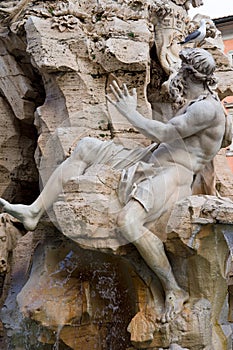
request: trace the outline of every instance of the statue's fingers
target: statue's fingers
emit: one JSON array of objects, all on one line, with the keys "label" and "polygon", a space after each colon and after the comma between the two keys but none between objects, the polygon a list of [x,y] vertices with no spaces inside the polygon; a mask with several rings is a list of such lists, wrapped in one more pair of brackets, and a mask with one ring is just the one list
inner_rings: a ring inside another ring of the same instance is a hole
[{"label": "statue's fingers", "polygon": [[116,90],[113,86],[113,85],[110,84],[110,88],[117,101],[119,101],[120,96],[119,95]]},{"label": "statue's fingers", "polygon": [[123,88],[125,96],[129,96],[129,92],[127,87],[125,83],[123,84]]},{"label": "statue's fingers", "polygon": [[111,104],[116,105],[116,102],[111,99],[108,95],[105,95],[107,99]]},{"label": "statue's fingers", "polygon": [[118,94],[122,99],[123,95],[123,94],[117,82],[114,80],[113,83],[114,87],[116,90]]},{"label": "statue's fingers", "polygon": [[133,88],[132,91],[133,96],[137,96],[137,92],[136,88]]}]

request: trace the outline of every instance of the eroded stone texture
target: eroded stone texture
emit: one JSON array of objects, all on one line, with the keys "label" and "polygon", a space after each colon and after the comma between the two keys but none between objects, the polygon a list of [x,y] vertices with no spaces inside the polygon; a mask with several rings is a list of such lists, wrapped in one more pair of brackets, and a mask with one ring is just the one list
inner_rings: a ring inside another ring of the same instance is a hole
[{"label": "eroded stone texture", "polygon": [[[109,167],[101,164],[90,167],[85,174],[80,176],[67,184],[64,188],[64,197],[54,205],[55,213],[58,225],[63,233],[74,240],[82,246],[96,249],[107,250],[109,249],[116,250],[121,246],[128,243],[122,236],[120,232],[116,227],[116,219],[120,209],[121,205],[117,196],[117,191],[119,180],[121,175],[119,171],[113,170]],[[80,204],[76,207],[77,199]]]},{"label": "eroded stone texture", "polygon": [[[20,124],[15,118],[6,101],[0,96],[0,118],[1,122],[0,141],[0,166],[1,170],[0,191],[1,195],[15,202],[24,200],[29,203],[30,203],[33,191],[34,191],[36,196],[37,191],[35,188],[38,178],[37,170],[34,164],[33,156],[35,147],[34,132],[34,128]],[[27,131],[23,130],[27,127]]]},{"label": "eroded stone texture", "polygon": [[[137,343],[137,347],[142,348],[146,341],[151,344],[147,348],[155,346],[165,348],[175,340],[183,347],[191,349],[231,349],[231,342],[229,338],[230,326],[227,326],[227,320],[222,320],[220,314],[227,296],[226,263],[229,258],[228,238],[231,234],[232,210],[232,202],[209,196],[193,196],[176,205],[169,220],[167,229],[169,238],[165,245],[176,276],[181,286],[189,291],[190,299],[183,311],[170,325],[169,330],[154,323],[150,313],[137,314],[131,322],[131,340]],[[142,330],[138,332],[133,333],[135,329]],[[154,334],[154,338],[151,342],[151,334]],[[224,225],[227,220],[228,224]]]},{"label": "eroded stone texture", "polygon": [[[55,219],[52,214],[48,217],[69,238],[64,240],[45,218],[35,234],[29,233],[21,239],[13,256],[10,289],[1,315],[10,337],[9,343],[12,349],[19,349],[26,342],[28,349],[51,349],[55,346],[62,350],[73,349],[123,350],[128,349],[213,350],[230,350],[231,332],[225,318],[221,314],[227,292],[227,277],[230,285],[230,274],[226,275],[226,266],[230,265],[228,236],[232,223],[232,203],[211,197],[196,197],[187,200],[176,206],[171,216],[162,219],[152,230],[164,240],[169,236],[166,248],[179,283],[191,296],[183,311],[171,324],[162,324],[155,319],[163,312],[164,298],[161,286],[135,249],[124,240],[116,229],[115,220],[121,206],[116,195],[119,173],[105,167],[88,169],[85,176],[73,180],[65,186],[64,193],[54,205]],[[22,185],[37,187],[37,178],[33,155],[37,136],[36,164],[44,183],[60,162],[70,155],[78,141],[85,136],[93,136],[103,139],[114,138],[127,147],[148,144],[148,140],[141,136],[106,100],[105,95],[109,90],[109,85],[115,78],[120,84],[126,81],[129,88],[137,86],[141,114],[151,118],[169,119],[172,113],[171,105],[160,95],[162,83],[167,80],[169,70],[165,73],[155,53],[153,24],[149,16],[149,1],[31,1],[24,0],[9,2],[16,7],[9,17],[5,11],[1,30],[0,109],[1,131],[0,135],[2,176],[0,180],[1,196],[11,201],[26,203],[33,200],[32,193],[27,197]],[[214,55],[218,65],[220,81],[219,90],[221,98],[232,92],[232,71],[226,58],[221,51],[221,38],[216,49],[216,39],[208,39],[206,46]],[[185,35],[197,25],[200,18],[191,24],[186,14],[187,1],[166,1],[171,8],[182,12],[181,32]],[[225,180],[222,163],[218,163],[219,172],[218,187],[220,194],[231,197],[233,193]],[[6,9],[9,4],[4,0],[0,6]],[[34,135],[33,121],[39,135]],[[150,102],[159,101],[151,106],[147,103],[147,97]],[[87,250],[80,249],[77,243]],[[232,181],[229,173],[228,182]],[[34,252],[38,243],[40,247]]]},{"label": "eroded stone texture", "polygon": [[1,133],[0,137],[1,159],[0,165],[2,170],[2,175],[0,181],[0,189],[1,195],[11,199],[13,202],[24,201],[30,203],[32,197],[37,193],[38,172],[35,166],[34,159],[34,153],[36,146],[36,131],[33,125],[34,113],[37,103],[41,103],[43,96],[43,92],[39,91],[40,81],[37,74],[33,69],[26,52],[26,46],[23,38],[7,31],[5,32],[2,27],[0,35],[1,46],[0,53],[1,68],[0,71],[0,88],[1,92],[0,103]]},{"label": "eroded stone texture", "polygon": [[[30,326],[34,329],[26,339],[33,347],[35,334],[40,333],[38,340],[42,344],[55,344],[59,337],[60,344],[68,344],[73,350],[83,346],[85,350],[91,344],[99,349],[105,349],[107,339],[118,350],[119,339],[116,330],[121,333],[121,341],[131,349],[164,349],[176,347],[183,349],[230,349],[230,328],[225,317],[221,315],[227,295],[227,279],[231,258],[229,246],[233,219],[233,203],[226,199],[218,199],[212,196],[192,196],[177,204],[170,217],[167,227],[168,239],[165,244],[176,277],[183,288],[189,292],[190,298],[184,309],[172,322],[163,324],[156,320],[163,308],[163,297],[160,284],[149,271],[139,254],[130,244],[118,249],[121,257],[97,252],[95,242],[90,250],[90,238],[81,237],[81,244],[85,238],[87,250],[83,250],[69,240],[64,240],[55,230],[53,234],[50,227],[42,225],[37,233],[46,230],[50,237],[46,238],[34,256],[32,269],[28,280],[17,297],[19,315],[23,315],[21,326],[30,319]],[[68,185],[70,195],[68,205],[79,210],[79,193],[73,182]],[[100,233],[98,239],[104,242],[103,252],[116,252],[111,240],[105,241]],[[12,327],[8,300],[4,318],[8,326]],[[14,330],[15,343],[21,336]],[[79,237],[74,237],[72,232],[70,238],[79,242]],[[109,223],[105,222],[103,226],[107,228]],[[129,334],[132,344],[130,348]],[[125,319],[126,306],[128,311]],[[60,222],[64,219],[61,215]]]},{"label": "eroded stone texture", "polygon": [[37,341],[42,344],[50,344],[59,343],[63,350],[64,343],[73,349],[91,349],[126,348],[130,345],[129,334],[127,334],[127,324],[135,311],[135,304],[132,296],[136,297],[132,281],[133,273],[128,263],[124,263],[122,259],[95,252],[84,252],[70,241],[62,239],[56,241],[52,238],[45,240],[44,244],[35,252],[32,270],[29,279],[17,297],[19,309],[26,323],[27,318],[34,322],[34,330],[28,336],[28,344],[33,345],[35,335],[39,330],[39,337]]},{"label": "eroded stone texture", "polygon": [[[233,205],[231,200],[218,198],[211,196],[193,196],[176,205],[172,212],[167,225],[164,219],[159,220],[164,224],[154,230],[158,235],[163,229],[168,235],[168,239],[165,243],[166,249],[173,267],[177,279],[182,287],[189,292],[190,298],[183,312],[171,323],[168,331],[167,326],[156,322],[156,318],[162,310],[158,308],[141,305],[140,311],[132,320],[128,328],[131,335],[131,341],[138,348],[166,347],[178,338],[181,345],[193,349],[199,349],[200,343],[207,349],[230,349],[230,344],[227,348],[224,344],[230,341],[225,337],[226,328],[231,331],[226,319],[220,321],[220,314],[227,296],[227,275],[230,271],[227,262],[231,260],[229,242],[228,238],[231,234],[233,221]],[[111,216],[100,216],[101,222],[97,221],[96,208],[106,214],[106,210],[103,206],[104,199],[109,200],[107,208],[117,199],[113,197],[114,185],[110,188],[106,179],[111,173],[104,169],[105,178],[96,178],[100,170],[94,167],[84,180],[80,179],[80,188],[76,181],[72,182],[67,186],[65,195],[62,202],[58,202],[54,207],[58,222],[65,235],[86,248],[121,252],[121,254],[130,254],[121,245],[125,243],[119,238],[119,234],[115,229],[108,237],[104,233],[104,228],[114,228],[114,217],[108,221]],[[154,286],[148,284],[150,277],[144,272],[136,269],[143,280],[152,291],[160,304],[162,302],[160,292],[159,282]],[[75,204],[76,199],[80,201],[89,208],[87,220],[84,219],[84,212],[79,203]],[[82,222],[82,231],[74,229]],[[71,221],[75,226],[68,225],[67,218],[72,218]],[[98,197],[98,191],[102,192]],[[96,177],[93,175],[96,170]],[[115,209],[115,204],[111,208]],[[221,326],[219,322],[224,322]]]},{"label": "eroded stone texture", "polygon": [[[84,14],[84,20],[80,20],[79,15],[66,4],[60,10],[55,6],[54,15],[65,22],[65,13],[77,19],[77,23],[72,30],[72,34],[68,31],[54,25],[54,18],[47,19],[33,16],[29,17],[25,25],[27,41],[27,50],[30,54],[34,63],[41,74],[45,85],[46,97],[44,105],[37,110],[37,119],[36,123],[40,131],[38,155],[48,159],[49,166],[57,165],[69,152],[63,139],[55,137],[52,141],[62,150],[55,155],[49,140],[53,132],[58,128],[71,127],[68,131],[70,139],[69,148],[76,144],[78,140],[85,136],[94,136],[103,139],[109,138],[117,134],[120,141],[124,143],[130,130],[136,143],[146,143],[143,139],[111,106],[107,105],[105,95],[109,84],[114,78],[121,82],[127,80],[129,88],[136,85],[139,87],[139,101],[142,113],[150,117],[151,113],[145,94],[145,88],[149,81],[149,75],[150,47],[153,42],[153,35],[148,22],[145,18],[146,12],[146,2],[141,2],[142,12],[122,6],[118,3],[100,4],[96,7],[96,2],[76,2],[78,10]],[[53,90],[53,99],[49,96]],[[56,118],[47,117],[56,114]],[[75,133],[72,133],[71,129],[75,127]],[[122,12],[125,7],[126,15]],[[44,169],[44,165],[38,167]]]},{"label": "eroded stone texture", "polygon": [[216,186],[218,191],[221,196],[226,197],[232,199],[232,173],[227,162],[225,149],[224,149],[219,152],[215,159],[216,177]]},{"label": "eroded stone texture", "polygon": [[[225,337],[225,324],[227,324],[227,320],[221,320],[220,314],[223,307],[227,293],[227,281],[226,277],[229,272],[227,261],[232,259],[228,244],[230,243],[229,238],[231,236],[232,224],[232,202],[227,199],[216,198],[211,196],[192,196],[176,206],[168,222],[168,230],[170,238],[166,246],[175,270],[176,270],[175,263],[179,264],[177,257],[178,246],[172,248],[173,243],[179,237],[186,247],[184,251],[181,244],[179,256],[182,262],[182,271],[189,271],[188,276],[182,282],[182,272],[179,272],[180,284],[187,280],[190,296],[190,301],[199,299],[199,306],[202,310],[199,315],[199,323],[203,320],[201,315],[210,307],[209,320],[212,328],[211,332],[212,336],[212,344],[205,344],[211,348],[218,349],[231,348],[229,341]],[[186,220],[192,223],[191,230],[186,226]],[[180,267],[177,267],[177,271],[180,271]],[[194,278],[198,275],[198,281]],[[187,248],[191,248],[188,253]],[[177,221],[178,227],[176,225]]]}]

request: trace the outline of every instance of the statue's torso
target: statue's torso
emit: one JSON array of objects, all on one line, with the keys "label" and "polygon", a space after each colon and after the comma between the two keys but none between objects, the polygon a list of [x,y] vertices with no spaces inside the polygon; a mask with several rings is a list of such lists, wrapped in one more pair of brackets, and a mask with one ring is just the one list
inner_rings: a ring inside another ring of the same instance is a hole
[{"label": "statue's torso", "polygon": [[[156,166],[160,166],[162,164],[166,166],[170,166],[173,164],[182,165],[189,169],[195,173],[201,170],[209,161],[213,159],[221,147],[223,137],[225,130],[225,115],[222,107],[219,101],[215,99],[215,97],[208,93],[202,100],[202,107],[205,106],[205,111],[203,114],[203,118],[209,119],[210,121],[207,127],[197,133],[183,139],[182,138],[166,143],[161,143],[157,149],[153,153],[150,162],[154,162]],[[195,101],[187,106],[182,112],[188,111],[189,108],[190,112]],[[194,114],[191,118],[195,118]],[[214,112],[214,118],[212,117]]]}]

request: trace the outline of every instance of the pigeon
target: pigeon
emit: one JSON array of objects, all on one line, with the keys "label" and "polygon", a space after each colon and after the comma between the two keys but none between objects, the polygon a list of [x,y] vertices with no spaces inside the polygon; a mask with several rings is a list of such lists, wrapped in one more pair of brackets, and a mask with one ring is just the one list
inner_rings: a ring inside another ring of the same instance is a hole
[{"label": "pigeon", "polygon": [[185,44],[190,43],[194,43],[198,44],[203,41],[206,35],[206,20],[204,19],[202,19],[200,23],[200,27],[196,30],[187,36],[184,40],[178,43],[182,45]]}]

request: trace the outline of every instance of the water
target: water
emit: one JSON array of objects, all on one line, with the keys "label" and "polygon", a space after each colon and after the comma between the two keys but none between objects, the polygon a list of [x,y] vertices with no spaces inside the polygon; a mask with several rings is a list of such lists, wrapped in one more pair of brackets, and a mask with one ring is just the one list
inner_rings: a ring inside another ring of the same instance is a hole
[{"label": "water", "polygon": [[[55,298],[58,298],[62,295],[71,295],[71,297],[77,293],[77,301],[82,314],[81,318],[72,320],[63,313],[62,306],[63,304],[67,311],[67,305],[60,302],[58,311],[59,317],[55,318],[60,320],[59,325],[54,324],[50,327],[50,319],[47,320],[48,327],[42,326],[40,322],[33,319],[34,314],[28,318],[22,317],[22,319],[15,317],[15,322],[20,321],[16,330],[10,337],[9,346],[9,350],[70,350],[73,348],[64,343],[69,329],[73,344],[82,344],[81,340],[86,338],[87,349],[89,350],[91,344],[91,350],[120,350],[125,349],[130,346],[129,335],[127,331],[128,324],[134,314],[131,301],[132,297],[131,293],[127,287],[133,283],[129,280],[122,279],[122,265],[119,258],[101,253],[81,250],[72,243],[51,249],[51,257],[48,259],[49,263],[47,271],[42,263],[37,266],[41,269],[38,274],[39,278],[38,285],[42,282],[42,295],[45,299],[43,305],[43,300],[39,298],[38,303],[39,307],[38,312],[47,311],[46,304],[53,295],[49,290],[55,290]],[[28,299],[29,310],[33,307]],[[79,349],[79,345],[75,345],[75,349]],[[80,350],[87,350],[81,346]],[[37,299],[32,298],[35,303]],[[45,252],[49,256],[50,252]],[[38,257],[43,256],[39,253]],[[62,293],[58,292],[61,288]],[[45,278],[46,283],[42,281]],[[56,299],[53,304],[56,305]],[[12,311],[17,313],[16,309]],[[65,332],[62,331],[65,326]]]},{"label": "water", "polygon": [[63,325],[59,325],[57,329],[56,336],[56,340],[53,346],[53,350],[59,350],[60,336],[61,331],[63,327]]}]

